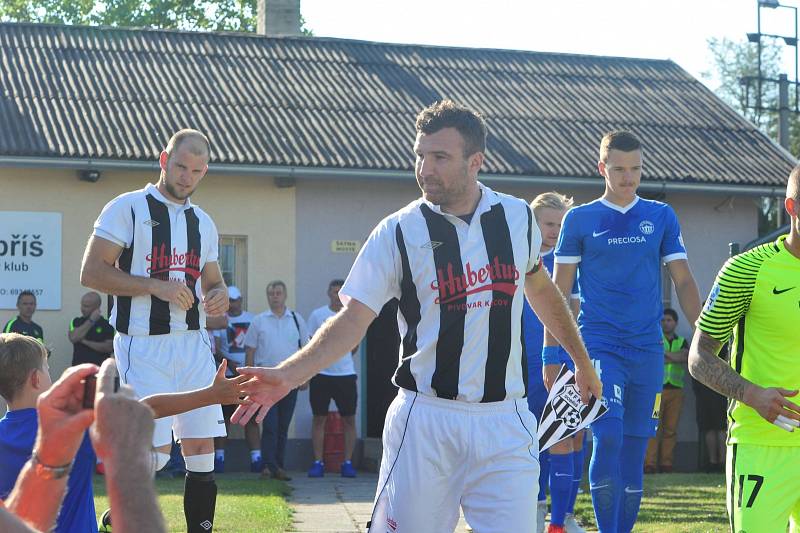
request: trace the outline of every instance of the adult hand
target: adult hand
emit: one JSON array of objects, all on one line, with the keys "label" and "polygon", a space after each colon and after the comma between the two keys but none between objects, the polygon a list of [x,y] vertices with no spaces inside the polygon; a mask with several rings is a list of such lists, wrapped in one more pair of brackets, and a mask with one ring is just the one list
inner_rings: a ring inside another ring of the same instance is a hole
[{"label": "adult hand", "polygon": [[99,308],[92,311],[92,312],[89,317],[89,320],[93,322],[93,323],[98,321],[101,317],[102,316]]},{"label": "adult hand", "polygon": [[800,425],[800,406],[786,399],[788,397],[793,397],[798,394],[798,390],[789,390],[781,388],[765,388],[752,384],[745,388],[743,399],[744,403],[756,410],[764,419],[790,432]]},{"label": "adult hand", "polygon": [[105,359],[98,375],[95,406],[95,421],[91,429],[91,437],[96,454],[112,467],[115,459],[123,462],[147,456],[151,448],[154,426],[153,413],[150,408],[136,400],[133,390],[128,385],[121,385],[118,391],[114,393],[114,381],[118,371],[113,358]]},{"label": "adult hand", "polygon": [[597,399],[602,399],[602,383],[595,370],[591,362],[581,367],[576,367],[575,376],[576,384],[580,392],[582,403],[588,404],[590,399],[590,394],[594,395]]},{"label": "adult hand", "polygon": [[227,289],[219,287],[210,290],[205,295],[203,299],[204,310],[207,315],[212,316],[219,316],[225,314],[229,307],[229,299]]},{"label": "adult hand", "polygon": [[255,414],[257,423],[262,422],[271,407],[290,392],[293,387],[289,382],[283,369],[277,368],[249,367],[239,367],[238,372],[249,379],[239,387],[247,394],[246,400],[251,401],[250,405],[240,405],[231,417],[231,422],[245,425]]},{"label": "adult hand", "polygon": [[195,296],[188,286],[183,282],[171,280],[152,280],[156,282],[151,292],[153,295],[162,300],[176,305],[185,311],[191,308],[194,303]]},{"label": "adult hand", "polygon": [[62,466],[72,462],[82,441],[85,432],[94,419],[94,411],[82,408],[85,378],[98,372],[98,367],[91,364],[84,364],[68,368],[56,382],[37,399],[38,425],[37,439],[34,449],[41,463],[51,466]]},{"label": "adult hand", "polygon": [[543,374],[544,385],[549,392],[556,380],[562,364],[560,363],[558,364],[550,364],[544,365],[542,370]]}]

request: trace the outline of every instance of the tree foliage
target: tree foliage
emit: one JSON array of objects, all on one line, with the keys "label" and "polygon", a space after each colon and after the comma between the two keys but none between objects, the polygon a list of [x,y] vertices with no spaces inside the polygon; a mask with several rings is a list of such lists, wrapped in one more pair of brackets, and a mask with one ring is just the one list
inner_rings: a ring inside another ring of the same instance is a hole
[{"label": "tree foliage", "polygon": [[[0,21],[30,22],[78,25],[97,25],[126,27],[192,30],[256,32],[257,0],[106,0],[101,2],[93,0],[0,0]],[[311,31],[306,28],[301,17],[302,34],[311,35]]]},{"label": "tree foliage", "polygon": [[[750,42],[711,38],[708,42],[714,61],[714,72],[704,73],[704,79],[717,81],[718,86],[715,90],[717,95],[761,130],[777,142],[779,125],[778,109],[779,105],[779,85],[773,81],[762,81],[760,88],[756,79],[759,73],[758,62],[758,46]],[[760,237],[777,229],[782,224],[783,198],[764,197],[760,199],[758,228]],[[770,39],[762,38],[761,61],[761,74],[762,78],[777,79],[782,70],[782,45]],[[800,122],[796,113],[789,113],[789,143],[788,150],[796,156],[800,152]],[[789,91],[789,109],[795,109],[795,93],[794,88],[790,82]]]},{"label": "tree foliage", "polygon": [[[704,78],[718,83],[715,93],[728,104],[777,142],[778,130],[779,87],[775,81],[764,81],[759,85],[756,79],[758,75],[758,45],[745,41],[736,41],[725,38],[721,39],[711,38],[708,43],[714,62],[712,72],[704,73]],[[783,46],[774,40],[764,37],[762,41],[761,60],[761,77],[775,80],[783,72],[782,59]],[[800,153],[800,121],[795,113],[791,113],[789,120],[789,150],[794,154]],[[795,109],[795,92],[790,78],[789,93],[789,108]]]}]

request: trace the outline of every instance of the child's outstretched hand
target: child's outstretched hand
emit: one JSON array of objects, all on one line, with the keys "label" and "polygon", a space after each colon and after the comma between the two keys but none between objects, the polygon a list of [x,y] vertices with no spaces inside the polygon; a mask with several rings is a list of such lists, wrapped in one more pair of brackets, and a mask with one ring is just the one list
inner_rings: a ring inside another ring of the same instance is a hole
[{"label": "child's outstretched hand", "polygon": [[227,360],[223,359],[216,373],[214,380],[209,388],[213,396],[220,405],[247,404],[251,401],[243,399],[244,395],[240,386],[250,378],[240,375],[230,378],[225,377],[227,366]]}]

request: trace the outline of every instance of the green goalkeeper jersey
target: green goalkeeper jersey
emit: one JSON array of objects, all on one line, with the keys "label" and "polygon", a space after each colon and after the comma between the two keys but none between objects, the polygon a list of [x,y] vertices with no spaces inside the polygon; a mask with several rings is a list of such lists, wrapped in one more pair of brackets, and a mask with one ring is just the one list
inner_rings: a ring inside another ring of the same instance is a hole
[{"label": "green goalkeeper jersey", "polygon": [[[800,389],[800,344],[797,333],[800,328],[800,260],[785,249],[785,235],[776,241],[762,245],[729,259],[720,271],[697,324],[700,330],[724,344],[733,332],[730,365],[744,378],[763,387],[779,387],[787,389]],[[756,444],[763,446],[800,446],[800,430],[790,433],[765,420],[751,407],[734,400],[729,407],[729,443]],[[800,405],[800,395],[788,399]]]}]

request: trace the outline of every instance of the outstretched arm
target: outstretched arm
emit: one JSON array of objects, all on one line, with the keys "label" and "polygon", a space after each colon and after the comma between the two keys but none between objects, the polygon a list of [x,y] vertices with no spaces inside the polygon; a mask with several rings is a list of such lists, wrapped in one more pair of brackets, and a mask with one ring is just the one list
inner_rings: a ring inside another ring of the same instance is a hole
[{"label": "outstretched arm", "polygon": [[176,393],[165,393],[152,395],[141,399],[141,403],[145,404],[153,411],[155,419],[179,414],[210,405],[229,405],[242,403],[240,389],[241,384],[248,379],[241,375],[228,379],[224,376],[228,363],[224,358],[217,371],[213,382],[207,387],[192,391]]},{"label": "outstretched arm", "polygon": [[[799,391],[779,388],[764,388],[744,378],[717,356],[723,344],[698,328],[694,335],[688,358],[690,374],[696,379],[721,394],[742,402],[756,410],[765,419],[790,431],[789,427],[800,427],[800,407],[786,398],[796,396]],[[788,424],[785,428],[781,423]]]},{"label": "outstretched arm", "polygon": [[352,298],[345,307],[334,317],[326,322],[315,334],[309,343],[275,368],[239,367],[239,373],[252,378],[242,386],[254,403],[248,406],[240,406],[232,417],[232,421],[243,425],[258,411],[257,422],[261,422],[272,405],[293,389],[299,386],[335,361],[359,342],[377,315],[369,307]]}]

